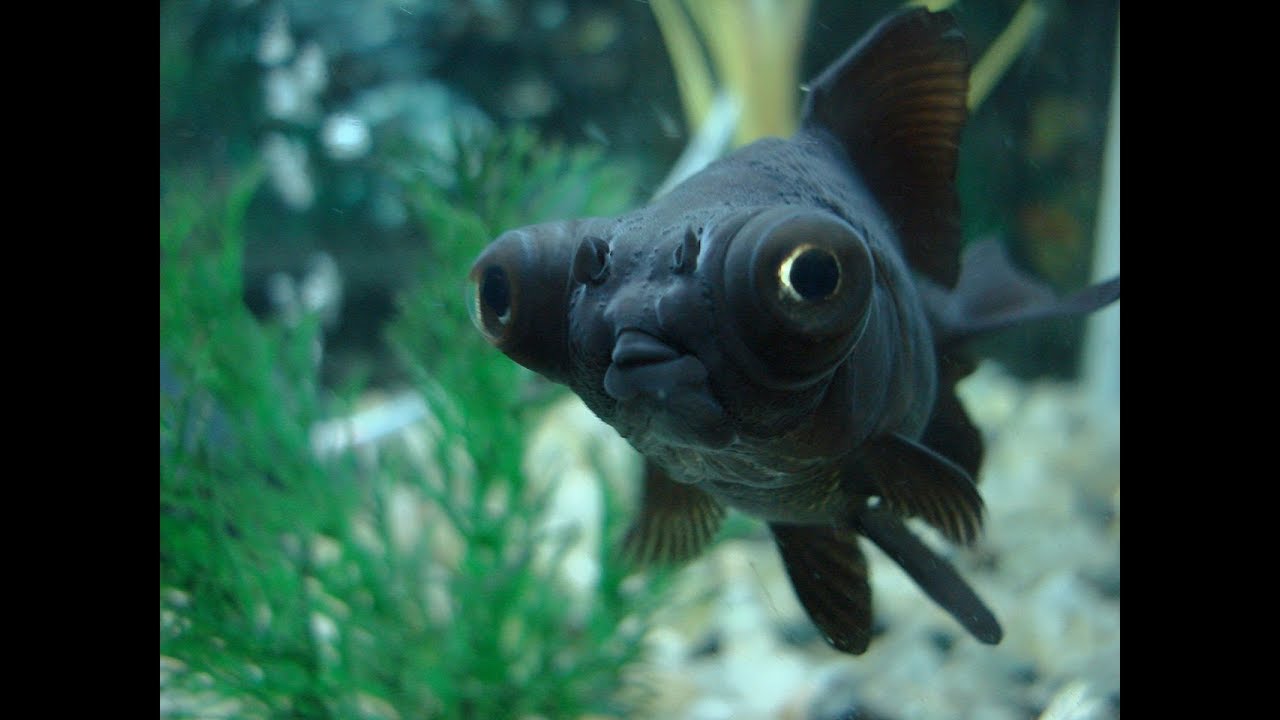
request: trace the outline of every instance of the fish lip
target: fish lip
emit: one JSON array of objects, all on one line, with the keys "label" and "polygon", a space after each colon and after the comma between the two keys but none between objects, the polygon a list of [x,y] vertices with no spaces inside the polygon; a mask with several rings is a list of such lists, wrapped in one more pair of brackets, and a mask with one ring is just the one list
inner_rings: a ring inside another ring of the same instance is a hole
[{"label": "fish lip", "polygon": [[704,392],[709,394],[708,373],[705,366],[695,355],[678,349],[655,333],[632,326],[622,328],[617,334],[604,382],[605,391],[616,400],[623,401],[643,396],[656,401],[661,405],[668,405],[680,395],[692,392]]},{"label": "fish lip", "polygon": [[648,332],[634,328],[625,328],[618,333],[611,356],[612,363],[621,368],[658,363],[663,363],[679,359],[684,354],[663,340]]},{"label": "fish lip", "polygon": [[623,401],[645,396],[664,404],[674,400],[679,395],[697,391],[710,395],[707,383],[707,371],[700,361],[691,355],[679,355],[673,359],[621,365],[615,362],[607,369],[604,380],[604,387],[607,393],[616,400]]},{"label": "fish lip", "polygon": [[711,391],[708,369],[696,355],[681,351],[650,333],[632,327],[620,331],[603,384],[605,392],[616,401],[627,408],[626,413],[642,420],[646,428],[643,434],[661,437],[666,442],[721,447],[731,443],[735,437],[725,409]]}]

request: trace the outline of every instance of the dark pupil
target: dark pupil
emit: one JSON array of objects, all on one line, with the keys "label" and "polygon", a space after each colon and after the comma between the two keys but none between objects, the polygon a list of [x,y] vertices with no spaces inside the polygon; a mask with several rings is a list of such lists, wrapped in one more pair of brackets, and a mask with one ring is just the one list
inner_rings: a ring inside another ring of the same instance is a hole
[{"label": "dark pupil", "polygon": [[789,280],[795,291],[806,300],[813,300],[827,297],[835,290],[839,279],[839,269],[835,258],[828,252],[816,249],[811,249],[804,252],[794,260],[790,269]]},{"label": "dark pupil", "polygon": [[507,314],[510,308],[510,296],[507,278],[504,270],[498,266],[491,266],[485,270],[481,290],[481,296],[484,306],[490,309],[496,316],[501,317]]}]

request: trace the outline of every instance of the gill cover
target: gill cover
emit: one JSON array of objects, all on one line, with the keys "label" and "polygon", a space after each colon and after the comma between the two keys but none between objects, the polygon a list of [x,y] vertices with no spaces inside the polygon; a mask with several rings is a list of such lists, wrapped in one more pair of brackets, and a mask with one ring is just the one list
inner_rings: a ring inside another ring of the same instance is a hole
[{"label": "gill cover", "polygon": [[568,364],[567,335],[569,294],[575,254],[580,245],[575,232],[580,221],[546,223],[506,232],[487,247],[474,263],[469,274],[469,305],[473,322],[491,344],[522,365],[555,381],[566,382]]},{"label": "gill cover", "polygon": [[828,212],[795,206],[775,206],[747,219],[729,240],[724,256],[720,304],[734,328],[725,338],[728,349],[750,378],[767,387],[779,389],[805,387],[828,373],[849,354],[866,326],[874,284],[874,272],[870,251],[864,239],[847,222]]}]

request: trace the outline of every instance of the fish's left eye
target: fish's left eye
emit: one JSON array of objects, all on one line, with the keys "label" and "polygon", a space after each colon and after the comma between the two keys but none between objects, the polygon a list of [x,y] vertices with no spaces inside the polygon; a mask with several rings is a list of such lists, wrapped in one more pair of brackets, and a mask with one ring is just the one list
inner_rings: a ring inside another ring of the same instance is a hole
[{"label": "fish's left eye", "polygon": [[782,291],[796,300],[809,301],[819,301],[830,297],[838,291],[840,280],[840,267],[838,258],[831,251],[802,244],[789,253],[778,268],[778,283]]},{"label": "fish's left eye", "polygon": [[754,214],[735,232],[725,252],[723,268],[723,301],[736,326],[732,350],[740,363],[757,382],[774,387],[795,387],[814,381],[844,359],[862,333],[870,309],[874,283],[874,267],[870,249],[860,232],[840,217],[822,210],[780,205]]}]

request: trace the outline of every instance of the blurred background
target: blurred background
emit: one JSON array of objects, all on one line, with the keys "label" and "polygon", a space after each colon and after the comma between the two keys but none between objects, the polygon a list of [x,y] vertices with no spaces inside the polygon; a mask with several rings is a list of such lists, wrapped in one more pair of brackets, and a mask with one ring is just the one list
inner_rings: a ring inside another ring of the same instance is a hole
[{"label": "blurred background", "polygon": [[[906,588],[877,586],[877,602],[890,609],[882,638],[852,671],[807,632],[759,526],[741,517],[730,522],[697,588],[676,573],[629,574],[611,554],[628,518],[636,460],[618,439],[562,394],[488,348],[465,318],[463,275],[478,250],[504,229],[545,220],[622,212],[649,199],[683,162],[698,163],[762,135],[790,133],[804,84],[901,2],[828,0],[354,0],[350,2],[187,0],[160,4],[161,712],[164,717],[884,717],[1119,717],[1118,319],[1111,352],[1102,436],[1088,430],[1100,411],[1077,382],[1086,355],[1084,320],[1045,323],[1003,334],[984,348],[998,363],[979,372],[965,396],[993,446],[986,482],[993,536],[987,548],[958,557],[1013,631],[998,655],[959,638]],[[1118,213],[1118,1],[964,0],[948,4],[968,36],[976,68],[959,178],[966,240],[999,236],[1018,263],[1063,292],[1083,286],[1096,274],[1094,257],[1119,251],[1097,247],[1111,192]],[[751,684],[731,679],[734,663],[790,679],[767,661],[801,672],[767,700],[706,690]],[[777,644],[732,652],[732,628],[758,628],[734,593],[760,595]],[[998,492],[1005,492],[1008,527],[1067,528],[1041,556],[1011,530],[1001,537]],[[1104,178],[1108,127],[1116,134],[1114,188]],[[1000,468],[1033,484],[1006,489]],[[1014,636],[1023,615],[1033,638]]]}]

